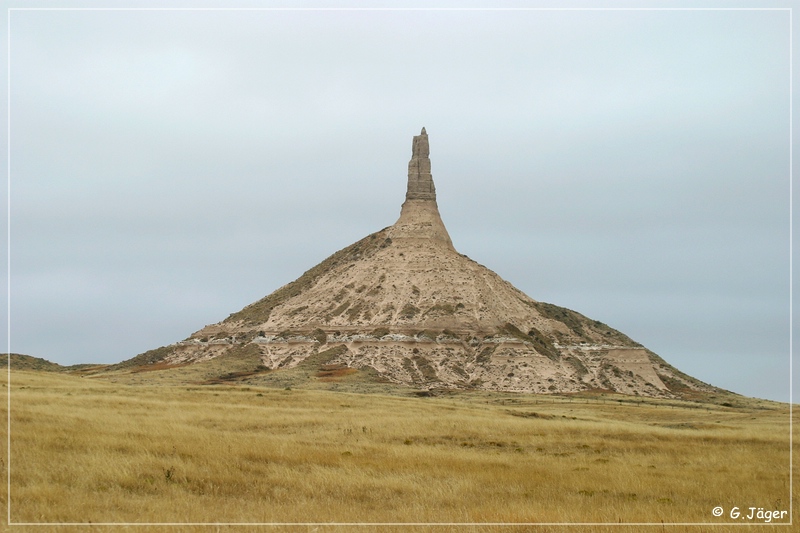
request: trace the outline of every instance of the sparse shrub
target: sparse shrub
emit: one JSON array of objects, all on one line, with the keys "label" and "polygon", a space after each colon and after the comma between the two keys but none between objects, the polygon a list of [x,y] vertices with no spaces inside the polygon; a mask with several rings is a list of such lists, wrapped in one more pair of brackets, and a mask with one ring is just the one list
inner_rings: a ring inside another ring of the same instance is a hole
[{"label": "sparse shrub", "polygon": [[286,312],[288,313],[285,314],[290,317],[296,315],[300,313],[308,308],[308,306],[301,306]]},{"label": "sparse shrub", "polygon": [[426,316],[430,314],[441,315],[451,315],[455,313],[455,307],[451,304],[445,303],[435,304],[435,305],[431,307],[424,313]]},{"label": "sparse shrub", "polygon": [[341,315],[344,311],[348,309],[351,305],[349,301],[348,301],[346,302],[345,302],[340,305],[330,313],[330,317],[335,317]]},{"label": "sparse shrub", "polygon": [[437,335],[436,332],[429,330],[425,330],[420,332],[419,332],[415,335],[419,338],[422,338],[427,339],[432,341],[436,339]]},{"label": "sparse shrub", "polygon": [[363,308],[363,302],[359,301],[357,303],[346,310],[345,314],[348,316],[349,320],[353,321],[357,319],[361,312]]},{"label": "sparse shrub", "polygon": [[376,329],[372,331],[371,335],[377,338],[380,338],[389,334],[390,333],[388,328],[383,327]]},{"label": "sparse shrub", "polygon": [[335,302],[341,302],[347,294],[347,292],[345,289],[341,289],[334,297]]},{"label": "sparse shrub", "polygon": [[528,342],[532,344],[536,351],[555,361],[560,358],[560,354],[555,348],[550,340],[535,328],[531,328],[527,335],[521,331],[511,323],[506,323],[498,332],[510,335],[524,342]]},{"label": "sparse shrub", "polygon": [[479,364],[484,364],[490,361],[492,355],[496,349],[496,345],[488,346],[482,349],[482,351],[478,355],[476,359]]},{"label": "sparse shrub", "polygon": [[315,340],[321,344],[325,344],[327,341],[327,334],[322,330],[318,328],[313,331],[312,331],[311,335]]},{"label": "sparse shrub", "polygon": [[419,313],[419,309],[412,304],[408,303],[405,304],[400,313],[399,318],[410,319],[417,315]]}]

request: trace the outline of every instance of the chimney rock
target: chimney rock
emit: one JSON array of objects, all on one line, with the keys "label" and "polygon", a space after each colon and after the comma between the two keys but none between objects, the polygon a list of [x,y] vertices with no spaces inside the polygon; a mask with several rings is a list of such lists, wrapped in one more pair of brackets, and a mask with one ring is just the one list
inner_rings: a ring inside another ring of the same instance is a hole
[{"label": "chimney rock", "polygon": [[413,136],[412,149],[412,157],[409,163],[408,170],[408,182],[406,200],[436,200],[435,189],[431,173],[431,163],[429,157],[429,148],[428,137],[424,126],[419,136]]}]

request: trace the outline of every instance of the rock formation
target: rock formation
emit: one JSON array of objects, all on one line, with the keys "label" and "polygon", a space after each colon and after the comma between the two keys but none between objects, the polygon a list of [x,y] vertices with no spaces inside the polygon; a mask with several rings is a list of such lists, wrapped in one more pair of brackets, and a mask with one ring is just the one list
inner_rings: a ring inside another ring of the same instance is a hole
[{"label": "rock formation", "polygon": [[406,200],[431,200],[435,201],[436,197],[434,184],[432,179],[431,170],[431,163],[429,157],[429,148],[428,137],[425,129],[423,126],[421,133],[413,138],[412,149],[412,158],[409,163],[408,172],[408,184]]},{"label": "rock formation", "polygon": [[439,214],[430,166],[428,136],[424,128],[413,141],[406,198],[396,223],[339,251],[304,273],[301,277],[216,324],[206,326],[183,341],[144,353],[118,366],[124,367],[190,363],[238,353],[257,354],[265,367],[277,373],[292,368],[312,357],[342,368],[367,370],[381,380],[422,388],[479,389],[541,393],[558,393],[598,390],[663,397],[684,396],[715,389],[676,370],[652,352],[620,332],[568,309],[533,300],[490,270],[456,251]]},{"label": "rock formation", "polygon": [[392,228],[394,239],[411,239],[434,240],[439,244],[444,243],[454,252],[452,242],[439,214],[434,184],[431,173],[431,163],[429,157],[429,149],[428,136],[423,126],[420,136],[414,136],[412,146],[412,157],[409,163],[407,191],[405,201],[402,205],[400,218]]}]

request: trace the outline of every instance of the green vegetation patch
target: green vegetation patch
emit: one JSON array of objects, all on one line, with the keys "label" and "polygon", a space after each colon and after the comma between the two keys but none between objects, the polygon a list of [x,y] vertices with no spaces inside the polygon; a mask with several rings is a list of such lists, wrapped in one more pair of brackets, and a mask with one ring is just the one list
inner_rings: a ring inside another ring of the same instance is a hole
[{"label": "green vegetation patch", "polygon": [[568,355],[565,360],[576,369],[577,375],[579,379],[588,374],[589,372],[583,363],[578,359],[572,355]]},{"label": "green vegetation patch", "polygon": [[496,349],[498,345],[492,345],[490,346],[484,347],[478,355],[476,359],[477,363],[481,364],[485,364],[489,362],[493,353]]},{"label": "green vegetation patch", "polygon": [[185,372],[196,374],[198,379],[197,384],[210,385],[236,382],[270,370],[262,362],[260,349],[255,344],[238,344],[232,346],[227,352],[215,358],[185,367]]},{"label": "green vegetation patch", "polygon": [[587,323],[589,319],[582,315],[576,312],[566,308],[543,302],[525,302],[537,310],[539,314],[549,319],[561,322],[564,324],[577,335],[582,338],[589,339],[583,328],[583,324]]},{"label": "green vegetation patch", "polygon": [[290,317],[291,317],[296,315],[302,312],[308,308],[308,306],[301,306],[290,310],[285,314]]},{"label": "green vegetation patch", "polygon": [[[49,361],[45,359],[22,354],[12,353],[10,355],[10,364],[12,370],[30,370],[52,372],[58,372],[63,371],[67,368],[61,365]],[[10,354],[2,354],[7,358]]]},{"label": "green vegetation patch", "polygon": [[174,347],[170,346],[164,346],[136,355],[135,357],[108,367],[107,370],[111,371],[116,370],[121,370],[141,366],[150,365],[162,361],[174,352]]},{"label": "green vegetation patch", "polygon": [[375,329],[371,333],[371,335],[377,338],[380,338],[389,334],[390,332],[388,328],[383,327]]},{"label": "green vegetation patch", "polygon": [[335,317],[340,315],[346,310],[350,307],[351,304],[348,300],[337,307],[332,311],[331,312],[329,316],[331,317]]},{"label": "green vegetation patch", "polygon": [[566,308],[543,302],[537,302],[525,301],[523,302],[537,310],[539,314],[545,318],[560,322],[564,324],[577,336],[583,341],[594,342],[588,333],[587,330],[603,335],[606,339],[620,345],[631,346],[642,346],[622,333],[599,321],[592,320],[581,314],[572,310]]},{"label": "green vegetation patch", "polygon": [[415,381],[418,374],[417,370],[412,360],[408,358],[403,358],[401,365],[406,372],[413,378],[411,379]]},{"label": "green vegetation patch", "polygon": [[417,307],[410,303],[406,303],[400,312],[399,318],[404,319],[410,319],[416,316],[420,311]]},{"label": "green vegetation patch", "polygon": [[438,335],[436,331],[430,330],[424,330],[419,332],[415,335],[417,338],[430,340],[431,341],[435,341]]},{"label": "green vegetation patch", "polygon": [[422,375],[425,381],[440,381],[436,372],[436,371],[427,359],[418,355],[411,357]]},{"label": "green vegetation patch", "polygon": [[361,313],[364,307],[364,303],[362,301],[358,301],[355,305],[353,305],[348,309],[347,309],[345,313],[350,321],[353,321],[357,319]]},{"label": "green vegetation patch", "polygon": [[443,329],[442,334],[448,337],[456,339],[460,339],[460,336],[456,333],[448,329]]},{"label": "green vegetation patch", "polygon": [[551,340],[541,332],[535,328],[531,328],[527,335],[511,323],[507,323],[498,331],[510,335],[523,341],[531,343],[536,351],[552,360],[556,361],[560,359],[560,354],[553,344]]},{"label": "green vegetation patch", "polygon": [[318,328],[311,332],[311,337],[318,341],[321,344],[325,344],[327,341],[327,334],[322,330]]},{"label": "green vegetation patch", "polygon": [[[717,392],[727,392],[722,389],[715,387],[682,372],[669,364],[656,354],[646,349],[647,356],[654,365],[663,365],[671,370],[678,377],[698,387]],[[659,376],[667,387],[673,392],[692,395],[696,393],[687,387],[678,380],[667,378],[667,381],[659,372]]]},{"label": "green vegetation patch", "polygon": [[320,367],[329,364],[331,360],[349,351],[345,345],[337,345],[337,346],[329,348],[316,354],[311,355],[298,364],[296,368],[303,370],[319,371]]},{"label": "green vegetation patch", "polygon": [[424,314],[426,316],[430,314],[437,315],[452,315],[456,312],[456,308],[452,304],[446,303],[437,303],[431,307],[426,310]]}]

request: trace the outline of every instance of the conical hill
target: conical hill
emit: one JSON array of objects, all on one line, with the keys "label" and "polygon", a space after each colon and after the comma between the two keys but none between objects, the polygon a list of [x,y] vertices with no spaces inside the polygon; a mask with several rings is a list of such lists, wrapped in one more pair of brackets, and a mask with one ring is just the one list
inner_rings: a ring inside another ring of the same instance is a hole
[{"label": "conical hill", "polygon": [[653,353],[620,332],[566,308],[535,301],[488,269],[456,251],[438,212],[429,156],[428,137],[424,129],[413,140],[406,198],[396,223],[340,250],[292,282],[216,324],[206,326],[183,341],[145,353],[120,365],[181,364],[205,361],[225,354],[246,353],[261,359],[262,365],[273,372],[285,371],[323,353],[328,368],[366,369],[380,380],[422,388],[480,389],[542,393],[605,390],[628,394],[669,397],[691,395],[716,389],[674,369]]}]

